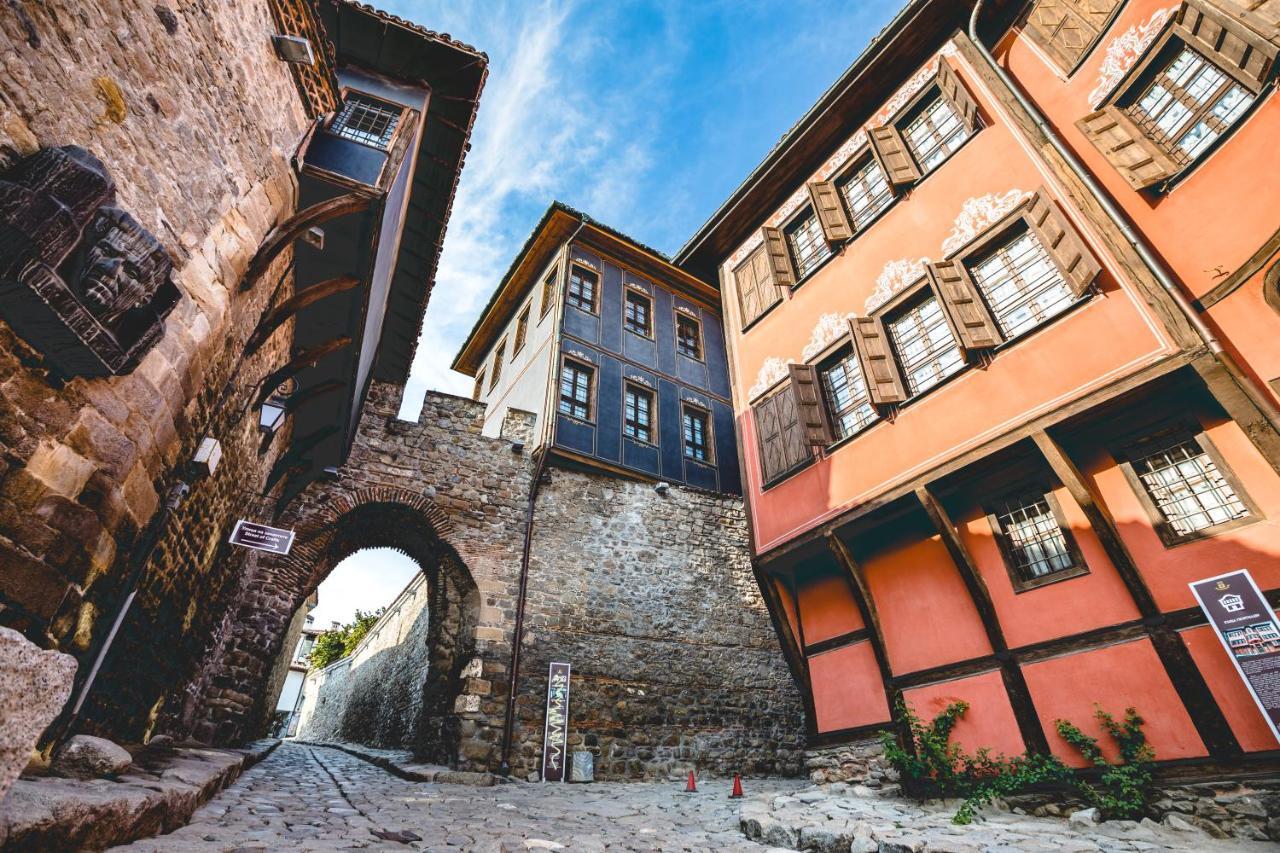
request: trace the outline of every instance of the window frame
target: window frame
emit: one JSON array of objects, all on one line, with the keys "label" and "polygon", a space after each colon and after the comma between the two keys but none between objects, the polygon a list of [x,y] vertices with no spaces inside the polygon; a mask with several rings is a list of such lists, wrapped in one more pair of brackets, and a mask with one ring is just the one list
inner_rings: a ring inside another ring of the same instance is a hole
[{"label": "window frame", "polygon": [[[944,386],[973,367],[972,363],[965,358],[963,347],[946,309],[942,296],[932,284],[928,276],[922,273],[918,281],[902,290],[869,315],[879,317],[884,326],[887,338],[886,342],[908,397],[896,405],[899,410],[926,396],[937,388]],[[902,361],[890,327],[890,319],[893,314],[906,311],[912,303],[921,298],[924,293],[936,300],[946,325],[961,356],[962,364],[958,369],[919,392],[912,392],[909,378],[903,367]]]},{"label": "window frame", "polygon": [[1020,34],[1025,34],[1027,39],[1048,62],[1050,67],[1060,72],[1064,78],[1069,80],[1080,68],[1098,46],[1103,38],[1112,28],[1121,10],[1126,4],[1126,0],[1116,0],[1106,19],[1094,36],[1084,47],[1072,65],[1068,67],[1060,63],[1051,55],[1048,47],[1030,35],[1031,29],[1028,21],[1039,0],[1033,0],[1019,19]]},{"label": "window frame", "polygon": [[[818,212],[811,202],[801,206],[778,225],[778,229],[783,235],[788,255],[795,274],[795,282],[788,288],[793,292],[814,276],[834,258],[839,254],[839,248],[826,240]],[[817,235],[817,242],[825,251],[825,255],[814,263],[809,269],[801,273],[791,236],[791,232],[807,215],[813,220]]]},{"label": "window frame", "polygon": [[[566,306],[599,317],[601,277],[599,273],[580,260],[572,260],[569,266],[569,272],[565,287]],[[582,270],[595,278],[592,287],[592,299],[589,308],[585,308],[573,301],[572,285],[575,270]]]},{"label": "window frame", "polygon": [[[409,108],[348,85],[340,88],[340,102],[337,109],[328,117],[323,126],[324,131],[331,136],[386,154],[390,156],[398,143],[406,125],[406,114]],[[366,99],[399,111],[395,119],[395,125],[384,147],[344,135],[334,128],[348,100],[353,95]]]},{"label": "window frame", "polygon": [[[705,363],[705,341],[703,335],[702,323],[700,319],[675,308],[673,309],[674,321],[675,346],[677,355],[696,361]],[[681,319],[693,324],[696,331],[697,355],[690,355],[682,350],[681,346],[680,327]]]},{"label": "window frame", "polygon": [[485,393],[484,388],[487,370],[482,366],[477,372],[474,383],[472,399],[478,402]]},{"label": "window frame", "polygon": [[[897,190],[886,174],[883,166],[875,156],[870,143],[866,143],[829,179],[836,187],[853,232],[850,242],[871,228],[903,198],[903,193]],[[878,171],[889,190],[889,201],[867,221],[865,225],[858,226],[856,218],[844,189],[845,185],[868,164]]]},{"label": "window frame", "polygon": [[492,365],[492,371],[489,380],[489,392],[492,393],[500,379],[503,366],[507,341],[507,336],[503,335],[494,349],[494,359]]},{"label": "window frame", "polygon": [[[917,187],[933,174],[939,171],[985,127],[979,115],[974,129],[970,131],[964,124],[963,118],[943,92],[941,87],[935,78],[903,106],[885,123],[892,125],[901,137],[907,154],[915,164],[920,176],[911,184],[912,188]],[[908,139],[905,130],[912,120],[927,110],[929,102],[935,100],[941,101],[956,114],[956,118],[965,129],[965,137],[933,167],[926,170]],[[946,61],[941,56],[939,62]]]},{"label": "window frame", "polygon": [[[838,429],[839,413],[832,404],[826,388],[825,376],[832,365],[851,360],[862,376],[862,366],[852,336],[846,334],[819,353],[809,362],[815,368],[821,397],[821,403],[825,408],[833,429]],[[887,419],[871,401],[870,389],[867,385],[867,378],[863,374],[866,404],[871,407],[873,414],[872,419],[847,435],[837,437],[823,449],[826,454],[860,436]]]},{"label": "window frame", "polygon": [[558,263],[542,281],[541,300],[539,322],[547,316],[555,302],[560,271]]},{"label": "window frame", "polygon": [[[711,411],[702,405],[686,399],[681,399],[681,441],[682,459],[711,467],[716,464],[715,459],[714,425]],[[688,453],[688,446],[684,434],[685,420],[690,412],[701,418],[703,423],[703,434],[706,458],[700,459]]]},{"label": "window frame", "polygon": [[[1190,420],[1174,420],[1155,425],[1115,443],[1112,455],[1151,523],[1153,529],[1166,549],[1211,538],[1265,520],[1265,517],[1200,423]],[[1246,515],[1184,534],[1177,533],[1161,511],[1134,467],[1134,461],[1150,456],[1150,446],[1160,443],[1162,436],[1183,436],[1197,445],[1203,454],[1209,458],[1246,510]]]},{"label": "window frame", "polygon": [[[655,339],[655,332],[653,314],[654,299],[651,294],[637,287],[628,284],[623,286],[622,315],[622,325],[624,330],[634,335],[651,341]],[[628,305],[632,298],[642,299],[646,304],[646,332],[640,332],[631,327],[628,316]]]},{"label": "window frame", "polygon": [[[556,376],[556,405],[555,410],[558,417],[566,417],[576,422],[595,426],[596,421],[594,416],[597,411],[597,366],[583,359],[575,357],[567,353],[562,353]],[[581,417],[561,410],[560,405],[564,399],[560,386],[563,380],[564,370],[570,365],[587,375],[587,384],[588,388],[586,405],[587,413],[586,417]]]},{"label": "window frame", "polygon": [[514,335],[512,355],[513,357],[521,351],[527,342],[528,326],[532,306],[531,303],[525,305],[517,318]]},{"label": "window frame", "polygon": [[[982,509],[991,531],[1015,594],[1019,594],[1060,582],[1090,574],[1090,569],[1072,532],[1053,487],[1045,481],[1033,480],[1002,490],[999,495],[983,502]],[[1040,496],[1047,505],[1063,537],[1067,553],[1072,562],[1070,566],[1038,577],[1024,578],[1019,571],[1011,542],[1000,519],[1000,503],[1030,497]]]},{"label": "window frame", "polygon": [[[647,387],[634,379],[624,377],[622,397],[622,434],[623,438],[648,447],[658,447],[660,435],[658,429],[658,409],[659,401],[655,390]],[[649,397],[649,423],[650,439],[641,439],[627,434],[627,395],[633,389]]]}]

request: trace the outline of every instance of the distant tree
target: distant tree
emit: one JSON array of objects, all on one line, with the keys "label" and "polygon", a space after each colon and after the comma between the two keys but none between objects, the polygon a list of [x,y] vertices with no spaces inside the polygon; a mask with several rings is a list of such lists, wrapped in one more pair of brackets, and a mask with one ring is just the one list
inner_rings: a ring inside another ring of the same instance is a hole
[{"label": "distant tree", "polygon": [[379,607],[376,611],[368,612],[357,610],[352,621],[338,628],[322,632],[317,638],[308,658],[311,668],[320,669],[352,654],[386,609]]},{"label": "distant tree", "polygon": [[352,654],[383,613],[386,608],[379,608],[375,611],[366,613],[357,608],[353,621],[344,626],[346,633],[344,640],[344,656]]}]

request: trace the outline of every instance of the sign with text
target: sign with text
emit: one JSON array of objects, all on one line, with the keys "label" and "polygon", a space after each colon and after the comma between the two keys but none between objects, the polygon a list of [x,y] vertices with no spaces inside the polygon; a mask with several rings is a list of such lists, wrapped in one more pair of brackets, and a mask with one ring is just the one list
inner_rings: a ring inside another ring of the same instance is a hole
[{"label": "sign with text", "polygon": [[552,662],[549,667],[542,769],[543,782],[566,782],[566,761],[569,713],[569,699],[571,664]]},{"label": "sign with text", "polygon": [[1280,649],[1280,626],[1274,613],[1247,570],[1242,569],[1189,584],[1193,593],[1215,630],[1276,738],[1280,741]]},{"label": "sign with text", "polygon": [[295,531],[276,528],[241,519],[234,526],[229,542],[239,546],[282,555],[288,555],[295,537]]}]

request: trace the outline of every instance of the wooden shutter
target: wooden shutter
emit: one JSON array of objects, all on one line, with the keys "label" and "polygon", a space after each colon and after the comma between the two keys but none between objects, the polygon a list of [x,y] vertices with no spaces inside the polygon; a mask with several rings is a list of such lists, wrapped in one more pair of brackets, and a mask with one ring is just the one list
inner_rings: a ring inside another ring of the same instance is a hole
[{"label": "wooden shutter", "polygon": [[905,141],[896,127],[892,125],[885,125],[880,127],[873,128],[868,132],[873,154],[891,184],[896,187],[908,185],[921,177],[921,173],[907,149]]},{"label": "wooden shutter", "polygon": [[1114,106],[1108,106],[1086,116],[1077,122],[1077,127],[1132,187],[1139,190],[1153,185],[1178,173],[1181,167],[1144,134],[1123,111]]},{"label": "wooden shutter", "polygon": [[1038,45],[1066,71],[1074,69],[1111,20],[1119,0],[1036,0],[1027,15],[1025,31],[1030,39]]},{"label": "wooden shutter", "polygon": [[1068,286],[1077,297],[1083,295],[1093,283],[1101,270],[1101,265],[1087,247],[1077,230],[1059,211],[1042,189],[1035,194],[1027,206],[1024,214],[1035,237],[1039,240],[1061,272]]},{"label": "wooden shutter", "polygon": [[751,323],[781,299],[781,292],[774,286],[770,272],[767,253],[763,246],[752,253],[733,273],[744,327]]},{"label": "wooden shutter", "polygon": [[1254,2],[1246,0],[1236,6],[1237,14],[1230,14],[1204,0],[1186,0],[1178,13],[1178,32],[1190,45],[1230,73],[1258,94],[1266,82],[1277,57],[1277,45],[1244,23],[1244,14]]},{"label": "wooden shutter", "polygon": [[794,395],[790,387],[786,387],[753,407],[764,483],[771,483],[810,457],[811,453],[807,444]]},{"label": "wooden shutter", "polygon": [[1230,15],[1261,35],[1270,43],[1280,45],[1280,0],[1219,0],[1218,4]]},{"label": "wooden shutter", "polygon": [[788,369],[805,440],[808,446],[826,447],[835,441],[834,432],[821,391],[817,369],[811,365],[789,364]]},{"label": "wooden shutter", "polygon": [[999,330],[971,279],[959,261],[943,261],[927,265],[927,273],[950,321],[962,348],[967,352],[989,349],[998,345],[1002,340]]},{"label": "wooden shutter", "polygon": [[780,229],[764,226],[761,230],[764,242],[764,249],[769,261],[769,270],[772,284],[777,287],[789,287],[795,284],[795,276],[785,236]]},{"label": "wooden shutter", "polygon": [[877,317],[857,317],[850,320],[851,333],[861,369],[867,385],[871,402],[880,405],[898,403],[908,399],[906,389],[890,349],[887,334],[882,321]]},{"label": "wooden shutter", "polygon": [[973,131],[977,128],[978,110],[976,103],[967,89],[945,58],[940,58],[938,63],[937,82],[942,96],[949,101],[961,118],[968,130]]},{"label": "wooden shutter", "polygon": [[841,242],[852,237],[853,230],[844,208],[838,191],[834,183],[829,181],[815,181],[806,184],[816,214],[826,240],[830,242]]}]

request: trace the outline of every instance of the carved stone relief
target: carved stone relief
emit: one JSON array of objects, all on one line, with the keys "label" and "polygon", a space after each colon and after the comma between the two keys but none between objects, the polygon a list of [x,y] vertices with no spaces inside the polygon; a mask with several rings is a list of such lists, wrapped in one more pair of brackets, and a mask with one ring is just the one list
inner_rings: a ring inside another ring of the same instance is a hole
[{"label": "carved stone relief", "polygon": [[0,314],[27,343],[43,354],[55,371],[65,376],[101,376],[127,373],[163,335],[163,320],[181,297],[172,279],[172,262],[159,242],[128,213],[115,205],[115,185],[102,162],[81,147],[44,148],[0,174]]}]

